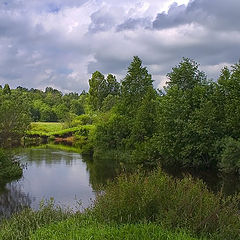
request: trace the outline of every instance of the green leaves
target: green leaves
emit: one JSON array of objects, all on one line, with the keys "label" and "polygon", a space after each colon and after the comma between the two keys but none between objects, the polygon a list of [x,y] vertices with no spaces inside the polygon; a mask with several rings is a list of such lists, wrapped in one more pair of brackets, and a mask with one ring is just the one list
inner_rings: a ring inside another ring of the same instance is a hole
[{"label": "green leaves", "polygon": [[193,89],[196,85],[201,84],[205,84],[207,80],[207,78],[204,72],[203,72],[198,69],[199,65],[194,61],[188,58],[183,58],[183,59],[179,64],[179,65],[173,68],[172,67],[172,72],[167,74],[168,79],[169,77],[169,82],[167,82],[169,88],[176,86],[180,89],[185,90],[189,89]]},{"label": "green leaves", "polygon": [[89,87],[90,85],[89,94],[89,100],[91,107],[92,105],[93,110],[100,110],[103,104],[104,99],[109,95],[117,96],[119,93],[120,86],[115,77],[111,74],[108,75],[106,80],[105,78],[103,74],[102,74],[98,71],[97,71],[92,74],[92,78],[90,79],[89,80]]}]

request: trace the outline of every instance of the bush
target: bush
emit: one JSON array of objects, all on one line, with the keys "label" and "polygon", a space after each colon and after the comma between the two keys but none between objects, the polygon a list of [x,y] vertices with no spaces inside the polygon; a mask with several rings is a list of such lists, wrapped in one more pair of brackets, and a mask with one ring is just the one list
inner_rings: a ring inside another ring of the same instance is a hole
[{"label": "bush", "polygon": [[6,183],[9,181],[20,178],[22,175],[22,170],[19,163],[17,162],[13,162],[11,158],[5,154],[3,150],[1,148],[0,151],[0,182],[2,183]]},{"label": "bush", "polygon": [[240,201],[240,196],[224,198],[220,193],[216,195],[209,191],[204,183],[200,180],[195,181],[190,177],[186,177],[181,180],[176,180],[165,174],[159,169],[151,175],[145,177],[143,173],[137,173],[130,176],[123,175],[117,178],[116,182],[108,185],[105,190],[105,194],[98,195],[92,209],[94,215],[99,221],[108,222],[114,222],[120,224],[126,224],[138,223],[142,221],[146,221],[155,222],[172,229],[181,228],[196,234],[205,235],[216,235],[215,239],[227,239],[231,240],[240,238],[240,216],[238,210],[238,205]]}]

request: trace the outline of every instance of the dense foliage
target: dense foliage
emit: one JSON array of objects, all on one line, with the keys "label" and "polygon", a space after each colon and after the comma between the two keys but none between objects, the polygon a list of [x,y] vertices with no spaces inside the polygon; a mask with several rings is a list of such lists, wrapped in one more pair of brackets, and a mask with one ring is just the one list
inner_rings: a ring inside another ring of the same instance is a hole
[{"label": "dense foliage", "polygon": [[[221,72],[220,76],[217,82],[208,79],[205,73],[199,70],[199,65],[193,60],[185,58],[167,74],[168,80],[167,84],[163,91],[157,91],[153,88],[151,76],[138,57],[134,58],[128,69],[127,76],[121,81],[121,90],[118,100],[107,114],[102,112],[103,117],[101,117],[97,125],[95,147],[98,148],[127,150],[131,152],[130,157],[130,162],[141,164],[145,166],[155,166],[160,163],[163,166],[173,166],[197,168],[214,168],[219,167],[222,171],[235,172],[239,172],[239,158],[240,160],[238,141],[240,134],[239,130],[240,116],[240,63],[235,64],[231,69],[225,67]],[[234,148],[234,155],[230,149],[234,147],[229,145],[229,137],[235,143]]]},{"label": "dense foliage", "polygon": [[20,178],[22,175],[22,170],[19,163],[17,162],[13,162],[12,158],[7,155],[6,154],[1,148],[0,150],[0,183],[3,184],[4,184],[12,180],[14,180]]},{"label": "dense foliage", "polygon": [[207,236],[212,237],[209,239],[228,239],[230,240],[239,239],[240,235],[240,219],[238,207],[240,202],[240,195],[226,198],[221,193],[215,194],[209,191],[204,183],[200,180],[194,180],[189,176],[179,180],[173,178],[164,173],[159,167],[158,169],[146,177],[141,171],[130,176],[122,175],[117,178],[115,182],[109,184],[104,190],[105,194],[99,194],[92,209],[93,214],[99,222],[123,224],[129,224],[143,222],[153,222],[170,229],[184,229],[196,235]]},{"label": "dense foliage", "polygon": [[[61,121],[65,122],[62,133],[50,132],[41,134],[49,137],[50,135],[64,137],[74,136],[76,145],[83,147],[87,145],[88,152],[106,151],[120,151],[129,153],[128,163],[140,164],[149,167],[153,167],[159,164],[163,166],[175,166],[191,168],[218,168],[227,172],[239,172],[240,166],[239,142],[240,130],[240,63],[236,63],[230,69],[226,67],[222,69],[219,78],[216,82],[208,79],[205,73],[199,70],[199,65],[193,60],[185,58],[167,74],[168,79],[167,84],[163,91],[155,90],[153,86],[153,81],[151,76],[139,57],[134,57],[123,80],[119,83],[112,74],[105,76],[98,71],[94,72],[89,80],[89,92],[80,94],[74,93],[64,94],[48,86],[44,92],[36,89],[27,89],[19,87],[12,91],[7,84],[0,91],[0,142],[22,137],[30,120],[35,121],[52,122]],[[94,125],[94,131],[87,131],[86,135],[81,129],[88,125]],[[34,136],[35,132],[32,128],[27,134]]]}]

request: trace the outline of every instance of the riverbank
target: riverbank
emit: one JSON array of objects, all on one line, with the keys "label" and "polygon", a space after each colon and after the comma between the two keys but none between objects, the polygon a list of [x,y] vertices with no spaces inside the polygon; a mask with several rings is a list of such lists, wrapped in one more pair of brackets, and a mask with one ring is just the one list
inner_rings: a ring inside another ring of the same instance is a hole
[{"label": "riverbank", "polygon": [[139,172],[132,175],[121,175],[113,182],[108,184],[104,189],[104,194],[99,194],[91,206],[83,212],[74,213],[59,207],[54,208],[53,201],[35,213],[33,210],[25,210],[18,214],[13,215],[11,219],[3,221],[0,226],[0,237],[4,240],[17,239],[15,240],[34,239],[55,240],[66,239],[72,240],[83,237],[95,239],[113,239],[112,236],[122,236],[126,233],[127,239],[147,239],[147,235],[152,236],[152,239],[166,239],[167,236],[171,239],[212,239],[238,240],[240,236],[240,217],[238,207],[240,200],[240,195],[225,198],[221,193],[215,194],[209,191],[204,183],[199,180],[194,180],[188,176],[181,180],[175,179],[164,173],[160,168],[149,174],[143,172]]}]

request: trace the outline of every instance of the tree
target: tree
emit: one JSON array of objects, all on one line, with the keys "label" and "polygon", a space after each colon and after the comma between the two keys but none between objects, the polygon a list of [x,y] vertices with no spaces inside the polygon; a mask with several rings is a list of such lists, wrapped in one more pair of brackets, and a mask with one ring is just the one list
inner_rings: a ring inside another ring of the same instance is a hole
[{"label": "tree", "polygon": [[185,90],[189,89],[193,89],[196,85],[200,84],[204,84],[208,81],[207,80],[205,73],[199,70],[199,64],[198,64],[194,61],[188,58],[183,58],[183,59],[179,64],[179,65],[173,68],[171,72],[166,75],[169,79],[168,83],[167,81],[168,87],[166,88],[172,88],[170,87],[176,86],[180,89]]},{"label": "tree", "polygon": [[107,86],[106,87],[106,94],[107,96],[110,95],[114,96],[119,95],[120,91],[120,85],[117,81],[115,76],[111,74],[110,73],[107,77],[106,82]]},{"label": "tree", "polygon": [[220,105],[221,109],[220,109],[224,114],[224,118],[221,123],[225,126],[225,134],[232,137],[236,139],[240,136],[240,62],[239,62],[232,66],[231,70],[230,70],[226,67],[222,69],[221,74],[218,80],[219,98]]},{"label": "tree", "polygon": [[106,91],[107,84],[103,74],[102,74],[98,71],[97,71],[92,74],[92,78],[90,79],[89,80],[89,87],[90,85],[89,94],[89,100],[90,104],[94,110],[100,110],[101,107],[104,99],[107,95],[107,89]]},{"label": "tree", "polygon": [[127,111],[130,115],[134,115],[136,110],[141,103],[142,100],[150,87],[153,87],[152,83],[153,83],[151,76],[148,72],[146,68],[147,67],[142,67],[142,62],[140,58],[136,56],[133,59],[133,60],[128,68],[128,71],[126,76],[122,82],[121,89],[121,98],[122,102],[123,112],[127,113]]},{"label": "tree", "polygon": [[155,131],[156,127],[155,121],[156,115],[156,100],[157,96],[156,91],[152,88],[150,87],[143,99],[140,107],[138,108],[135,119],[133,121],[133,127],[131,132],[130,141],[132,144],[136,144],[145,140],[152,137]]},{"label": "tree", "polygon": [[77,115],[85,114],[83,105],[80,100],[73,99],[71,102],[70,109],[71,112]]},{"label": "tree", "polygon": [[11,90],[8,84],[5,84],[4,88],[3,89],[3,94],[6,95],[11,95]]},{"label": "tree", "polygon": [[0,145],[5,145],[9,144],[9,142],[13,143],[20,140],[21,139],[30,123],[31,117],[30,119],[29,104],[28,99],[22,94],[18,92],[14,93],[10,94],[12,95],[2,95],[0,98]]}]

